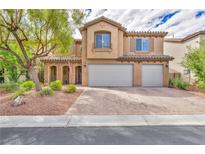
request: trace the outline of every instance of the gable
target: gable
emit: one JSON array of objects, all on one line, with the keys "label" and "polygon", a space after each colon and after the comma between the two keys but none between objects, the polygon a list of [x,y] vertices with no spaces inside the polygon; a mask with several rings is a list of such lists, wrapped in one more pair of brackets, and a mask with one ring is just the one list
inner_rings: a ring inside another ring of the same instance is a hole
[{"label": "gable", "polygon": [[126,31],[126,28],[124,27],[119,23],[105,17],[101,17],[99,18],[98,18],[87,23],[82,27],[81,26],[80,31],[84,30],[93,25],[97,24],[101,22],[106,23],[113,26],[118,28],[123,31]]}]

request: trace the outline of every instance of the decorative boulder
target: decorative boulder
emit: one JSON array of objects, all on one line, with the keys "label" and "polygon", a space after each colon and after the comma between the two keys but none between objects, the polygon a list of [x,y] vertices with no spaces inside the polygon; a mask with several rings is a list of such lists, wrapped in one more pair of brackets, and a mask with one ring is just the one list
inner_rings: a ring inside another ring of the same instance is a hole
[{"label": "decorative boulder", "polygon": [[15,100],[11,102],[11,106],[15,107],[25,104],[25,102],[22,96],[18,96]]}]

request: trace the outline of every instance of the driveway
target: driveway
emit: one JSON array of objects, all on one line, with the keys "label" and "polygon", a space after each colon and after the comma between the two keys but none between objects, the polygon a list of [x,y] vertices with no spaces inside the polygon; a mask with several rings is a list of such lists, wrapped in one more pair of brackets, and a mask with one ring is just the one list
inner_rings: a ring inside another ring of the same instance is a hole
[{"label": "driveway", "polygon": [[185,114],[205,114],[205,98],[194,95],[187,91],[180,90],[169,88],[126,88],[93,88],[87,87],[83,93],[69,109],[66,114],[75,115],[128,115],[132,114],[133,115],[166,114],[178,114],[176,115]]}]

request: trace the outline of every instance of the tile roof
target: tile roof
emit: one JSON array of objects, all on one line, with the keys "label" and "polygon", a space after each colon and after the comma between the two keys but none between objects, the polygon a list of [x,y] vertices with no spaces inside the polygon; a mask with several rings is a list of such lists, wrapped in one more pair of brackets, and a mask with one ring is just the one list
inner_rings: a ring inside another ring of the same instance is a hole
[{"label": "tile roof", "polygon": [[199,31],[187,36],[183,38],[165,38],[164,42],[165,41],[166,42],[181,43],[193,38],[200,35],[205,35],[205,30],[203,31]]},{"label": "tile roof", "polygon": [[153,54],[126,54],[128,55],[124,55],[118,58],[119,61],[170,61],[174,59],[172,56],[165,55]]},{"label": "tile roof", "polygon": [[49,56],[41,58],[40,60],[44,62],[49,62],[47,61],[54,62],[76,62],[80,63],[81,62],[81,58],[79,57],[73,56],[75,55],[67,56],[57,56],[51,55],[53,56]]},{"label": "tile roof", "polygon": [[127,36],[131,36],[144,37],[165,37],[168,33],[167,32],[159,31],[128,31],[124,34]]}]

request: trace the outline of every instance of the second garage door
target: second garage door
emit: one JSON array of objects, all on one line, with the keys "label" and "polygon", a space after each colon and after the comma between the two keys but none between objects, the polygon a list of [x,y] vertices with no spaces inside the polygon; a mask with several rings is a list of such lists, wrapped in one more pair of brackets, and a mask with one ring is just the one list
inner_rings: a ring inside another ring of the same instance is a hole
[{"label": "second garage door", "polygon": [[163,85],[163,65],[153,64],[154,65],[148,64],[144,65],[142,65],[142,86],[147,87],[162,87]]},{"label": "second garage door", "polygon": [[91,86],[127,86],[129,87],[133,85],[133,65],[131,64],[122,64],[124,65],[118,64],[89,64],[88,67],[88,85]]}]

